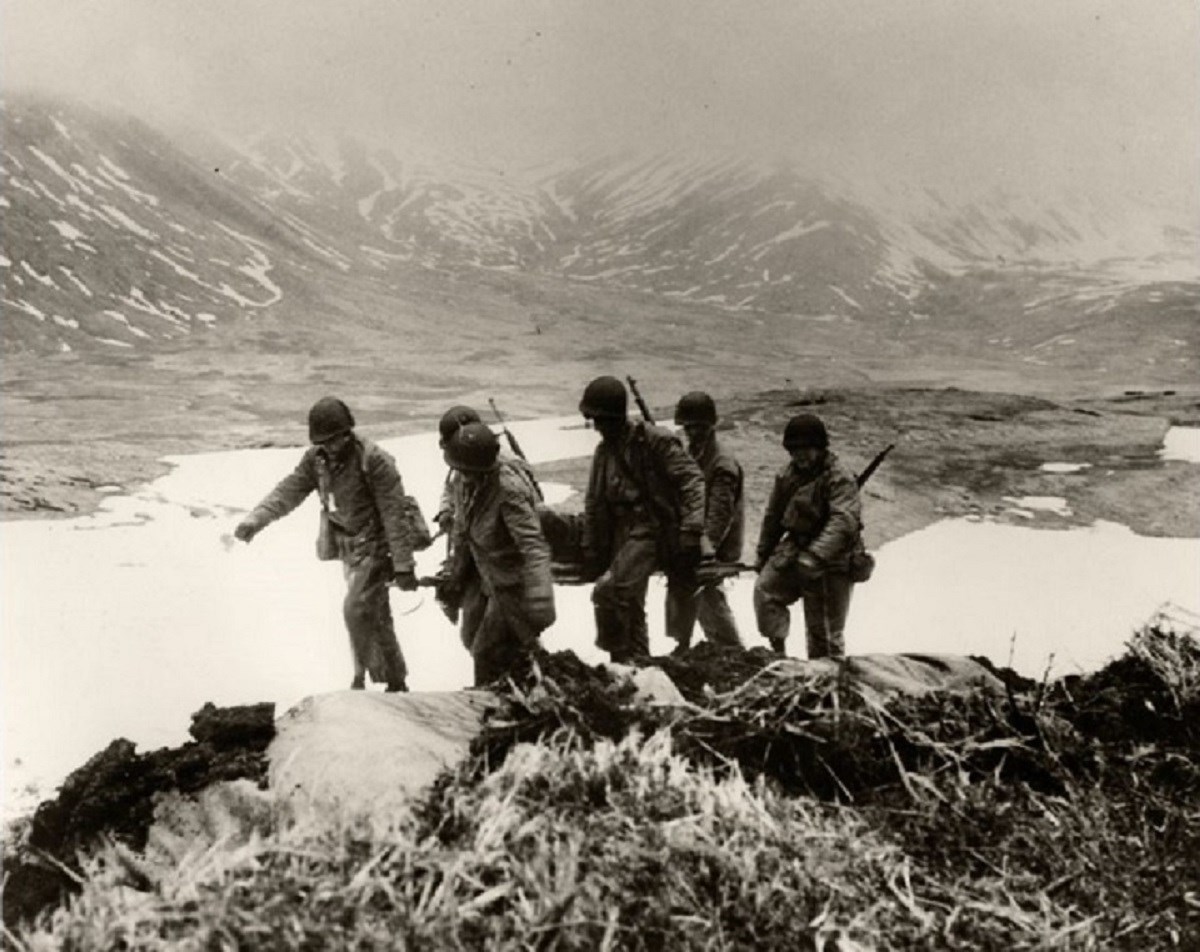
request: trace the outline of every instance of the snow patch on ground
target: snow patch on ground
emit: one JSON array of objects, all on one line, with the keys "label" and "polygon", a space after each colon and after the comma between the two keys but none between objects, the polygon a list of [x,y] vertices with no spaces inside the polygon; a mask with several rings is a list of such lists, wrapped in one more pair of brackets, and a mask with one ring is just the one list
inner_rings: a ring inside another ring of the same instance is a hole
[{"label": "snow patch on ground", "polygon": [[14,300],[8,300],[6,303],[27,314],[34,317],[38,320],[44,322],[46,319],[46,315],[34,305],[19,299]]},{"label": "snow patch on ground", "polygon": [[1200,464],[1200,427],[1189,427],[1175,426],[1168,429],[1160,454],[1163,459],[1188,462]]},{"label": "snow patch on ground", "polygon": [[28,261],[22,260],[20,264],[23,271],[29,276],[44,286],[58,288],[51,275],[42,273],[36,270]]},{"label": "snow patch on ground", "polygon": [[273,268],[272,262],[262,250],[262,243],[221,223],[217,223],[222,230],[243,242],[250,251],[252,258],[251,263],[238,266],[236,270],[251,278],[268,292],[268,298],[262,301],[252,301],[237,293],[227,284],[222,285],[222,293],[232,297],[244,306],[265,307],[278,302],[283,296],[282,289],[267,276]]},{"label": "snow patch on ground", "polygon": [[1053,513],[1062,516],[1070,516],[1072,512],[1064,498],[1053,496],[1040,496],[1010,497],[1006,496],[1002,499],[1016,507],[1015,511],[1020,514],[1026,511],[1040,511]]},{"label": "snow patch on ground", "polygon": [[59,264],[59,270],[68,277],[66,279],[79,289],[79,293],[84,295],[85,299],[92,297],[91,290],[83,281],[80,281],[74,272],[64,264]]},{"label": "snow patch on ground", "polygon": [[103,204],[99,207],[104,214],[138,236],[150,240],[155,240],[158,236],[153,232],[139,224],[124,212],[109,204]]},{"label": "snow patch on ground", "polygon": [[95,196],[95,192],[90,186],[63,168],[55,159],[34,146],[30,145],[29,150],[58,177],[64,181],[72,191]]},{"label": "snow patch on ground", "polygon": [[69,240],[76,240],[84,237],[83,233],[69,223],[51,219],[50,224],[59,232],[60,236]]}]

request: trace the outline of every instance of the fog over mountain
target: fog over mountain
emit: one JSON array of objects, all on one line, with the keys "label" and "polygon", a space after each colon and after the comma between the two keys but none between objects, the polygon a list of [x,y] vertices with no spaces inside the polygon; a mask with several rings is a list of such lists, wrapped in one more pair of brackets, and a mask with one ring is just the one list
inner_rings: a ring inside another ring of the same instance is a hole
[{"label": "fog over mountain", "polygon": [[970,4],[931,2],[755,5],[753,12],[714,4],[394,4],[113,2],[102,6],[11,0],[4,13],[4,346],[34,352],[135,348],[282,308],[288,322],[328,304],[343,279],[388,301],[381,311],[413,311],[414,276],[469,270],[566,281],[550,311],[572,314],[571,287],[593,287],[751,318],[760,313],[869,324],[888,339],[918,335],[1038,363],[1091,365],[1114,350],[1172,376],[1192,373],[1200,356],[1200,114],[1196,101],[1200,32],[1192,5],[1171,0],[1140,11],[1109,2]]},{"label": "fog over mountain", "polygon": [[1199,12],[1188,0],[1133,4],[1119,0],[987,0],[856,0],[835,4],[806,0],[768,0],[748,6],[702,0],[567,2],[531,0],[327,3],[323,0],[205,0],[117,0],[95,5],[64,0],[7,0],[1,66],[6,87],[29,84],[119,104],[144,117],[249,134],[273,125],[277,131],[342,132],[517,166],[564,156],[587,158],[625,149],[728,151],[800,161],[806,168],[850,174],[857,180],[932,185],[957,197],[1001,185],[1040,198],[1069,185],[1091,192],[1117,185],[1200,212]]}]

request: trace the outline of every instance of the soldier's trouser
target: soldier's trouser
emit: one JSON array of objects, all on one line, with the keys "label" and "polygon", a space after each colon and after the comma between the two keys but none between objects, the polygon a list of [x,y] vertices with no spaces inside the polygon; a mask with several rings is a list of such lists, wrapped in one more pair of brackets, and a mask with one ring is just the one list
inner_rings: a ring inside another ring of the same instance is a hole
[{"label": "soldier's trouser", "polygon": [[844,654],[844,629],[848,613],[853,584],[846,573],[830,572],[815,580],[805,580],[793,562],[788,561],[781,565],[772,559],[767,562],[756,581],[753,600],[759,633],[772,642],[781,644],[786,640],[790,625],[789,606],[803,598],[808,658],[839,657]]},{"label": "soldier's trouser", "polygon": [[530,622],[526,613],[521,588],[486,593],[480,589],[479,605],[481,612],[470,649],[473,657],[475,687],[483,686],[507,675],[532,651],[538,640],[538,632]]},{"label": "soldier's trouser", "polygon": [[615,541],[615,554],[607,570],[595,583],[592,595],[597,631],[596,645],[609,653],[612,661],[622,663],[650,655],[645,609],[645,602],[649,578],[659,564],[657,541],[652,527],[635,526],[630,529],[618,528]]},{"label": "soldier's trouser", "polygon": [[716,644],[741,647],[742,643],[733,615],[720,583],[712,584],[698,589],[694,576],[669,576],[666,600],[666,628],[668,636],[685,646],[690,644],[694,627],[697,619],[707,639]]},{"label": "soldier's trouser", "polygon": [[354,684],[361,684],[364,672],[369,673],[373,681],[386,683],[390,687],[398,687],[406,680],[407,668],[395,634],[388,596],[388,585],[393,573],[392,563],[386,554],[368,552],[348,555],[343,562],[347,590],[343,606],[344,619],[349,634],[354,670]]}]

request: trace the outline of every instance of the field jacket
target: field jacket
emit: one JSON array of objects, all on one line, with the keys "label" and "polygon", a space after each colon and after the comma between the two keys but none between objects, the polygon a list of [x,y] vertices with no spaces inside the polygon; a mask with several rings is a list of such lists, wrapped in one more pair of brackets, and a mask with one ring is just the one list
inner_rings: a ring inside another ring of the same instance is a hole
[{"label": "field jacket", "polygon": [[316,446],[309,447],[292,473],[287,476],[257,505],[247,519],[259,530],[293,511],[324,482],[331,522],[343,535],[344,558],[352,558],[370,551],[387,552],[397,572],[413,571],[413,527],[404,500],[404,487],[393,457],[372,441],[355,435],[352,444],[338,460],[329,462]]},{"label": "field jacket", "polygon": [[543,535],[537,511],[538,497],[533,487],[518,467],[501,464],[481,482],[473,485],[463,480],[459,512],[454,524],[453,551],[469,555],[487,593],[519,590],[527,610],[536,618],[553,599],[549,548]]},{"label": "field jacket", "polygon": [[782,540],[795,552],[808,552],[828,571],[846,571],[850,555],[862,546],[861,500],[855,478],[843,467],[834,453],[828,452],[814,469],[802,472],[791,462],[777,475],[766,509],[757,546],[757,558],[763,563],[770,557]]},{"label": "field jacket", "polygon": [[600,570],[607,568],[615,554],[613,548],[618,523],[631,521],[652,527],[660,541],[661,556],[668,564],[682,534],[693,534],[698,538],[705,529],[705,486],[703,473],[676,435],[668,430],[641,422],[627,424],[624,436],[615,446],[602,440],[595,449],[585,501],[583,546],[589,560]]},{"label": "field jacket", "polygon": [[[456,515],[463,511],[464,481],[461,473],[451,467],[444,482],[443,489],[439,502],[439,510],[434,519],[453,543],[453,526]],[[531,466],[527,461],[519,457],[508,455],[501,450],[498,459],[500,467],[509,467],[522,479],[528,483],[535,496],[540,499],[540,490]]]},{"label": "field jacket", "polygon": [[744,512],[743,469],[734,457],[724,451],[714,431],[700,447],[689,447],[704,476],[706,491],[705,533],[715,549],[717,561],[734,562],[741,560],[744,535]]}]

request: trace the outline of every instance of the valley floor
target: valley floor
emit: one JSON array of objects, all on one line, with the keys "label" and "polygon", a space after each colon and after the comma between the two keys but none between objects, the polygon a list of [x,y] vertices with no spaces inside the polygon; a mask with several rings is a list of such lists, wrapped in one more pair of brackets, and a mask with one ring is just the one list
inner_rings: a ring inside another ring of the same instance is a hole
[{"label": "valley floor", "polygon": [[[888,444],[897,445],[865,489],[869,545],[876,546],[947,517],[975,517],[1058,528],[1104,521],[1126,524],[1141,535],[1200,537],[1200,484],[1193,464],[1160,459],[1160,447],[1169,426],[1200,426],[1200,395],[1165,390],[1066,398],[963,389],[938,382],[852,384],[835,377],[831,387],[718,392],[722,439],[744,464],[751,541],[775,472],[787,461],[777,438],[789,415],[815,411],[827,421],[837,453],[857,472]],[[0,515],[5,519],[75,516],[93,512],[107,495],[150,481],[170,469],[164,457],[218,449],[301,444],[307,395],[315,392],[311,376],[288,386],[203,375],[172,391],[164,381],[123,389],[118,373],[109,382],[81,382],[56,400],[47,379],[6,381],[4,441],[0,453]],[[405,392],[385,406],[358,408],[362,433],[379,438],[432,429],[444,406],[469,401],[486,410],[486,390],[464,386],[454,392]],[[689,387],[682,374],[668,373],[640,381],[657,417],[669,420],[672,408],[660,398]],[[572,410],[546,393],[541,400],[500,396],[502,409],[511,418]],[[578,459],[540,467],[542,477],[584,488],[589,460]],[[1070,515],[1048,513],[1036,502],[1070,497]],[[743,383],[741,372],[728,382]]]}]

